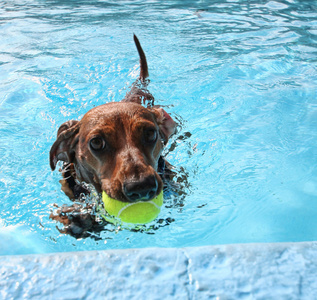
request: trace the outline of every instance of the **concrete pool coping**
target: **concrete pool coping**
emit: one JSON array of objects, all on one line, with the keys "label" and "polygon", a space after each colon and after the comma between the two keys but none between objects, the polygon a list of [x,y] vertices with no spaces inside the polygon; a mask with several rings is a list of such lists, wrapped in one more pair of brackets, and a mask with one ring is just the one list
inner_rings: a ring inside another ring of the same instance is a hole
[{"label": "concrete pool coping", "polygon": [[2,299],[161,299],[228,299],[272,299],[310,299],[314,299],[317,294],[317,242],[303,242],[299,243],[251,244],[242,244],[181,248],[152,248],[75,252],[32,255],[0,256],[0,295]]}]

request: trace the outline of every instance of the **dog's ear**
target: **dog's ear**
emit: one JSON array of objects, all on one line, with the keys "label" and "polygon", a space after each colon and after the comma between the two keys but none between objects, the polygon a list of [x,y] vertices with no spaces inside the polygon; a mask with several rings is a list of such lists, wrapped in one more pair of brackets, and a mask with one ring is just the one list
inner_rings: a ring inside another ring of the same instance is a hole
[{"label": "dog's ear", "polygon": [[62,124],[59,129],[57,134],[57,138],[51,148],[50,153],[50,165],[52,170],[55,170],[57,162],[60,161],[69,162],[69,163],[73,161],[74,155],[75,147],[78,141],[78,134],[80,126],[80,122],[75,120],[71,120]]},{"label": "dog's ear", "polygon": [[150,109],[154,114],[160,129],[161,134],[165,145],[167,144],[168,140],[172,134],[174,134],[176,130],[176,124],[174,120],[171,117],[165,110],[161,108],[154,107]]}]

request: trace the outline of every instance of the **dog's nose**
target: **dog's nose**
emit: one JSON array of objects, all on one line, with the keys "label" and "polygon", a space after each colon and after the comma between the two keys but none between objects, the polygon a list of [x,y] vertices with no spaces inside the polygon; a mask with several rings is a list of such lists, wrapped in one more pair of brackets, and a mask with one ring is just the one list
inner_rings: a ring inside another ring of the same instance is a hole
[{"label": "dog's nose", "polygon": [[134,202],[139,200],[148,201],[146,200],[151,200],[156,194],[158,186],[158,183],[155,176],[153,175],[154,176],[149,176],[142,179],[138,181],[133,181],[133,180],[125,182],[123,187],[124,193],[127,198],[130,202]]}]

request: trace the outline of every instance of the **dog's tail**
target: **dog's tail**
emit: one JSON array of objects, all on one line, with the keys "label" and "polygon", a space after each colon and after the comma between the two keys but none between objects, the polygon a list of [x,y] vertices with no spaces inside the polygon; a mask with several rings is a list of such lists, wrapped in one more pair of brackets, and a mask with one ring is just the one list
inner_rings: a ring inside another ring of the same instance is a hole
[{"label": "dog's tail", "polygon": [[140,60],[140,79],[143,84],[145,80],[149,75],[148,70],[148,67],[146,57],[139,41],[135,34],[134,35],[134,41],[139,54]]}]

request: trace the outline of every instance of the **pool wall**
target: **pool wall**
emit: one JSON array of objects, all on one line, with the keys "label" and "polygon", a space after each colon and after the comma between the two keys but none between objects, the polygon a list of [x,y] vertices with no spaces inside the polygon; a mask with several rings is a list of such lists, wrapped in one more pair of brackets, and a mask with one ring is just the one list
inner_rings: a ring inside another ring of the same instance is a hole
[{"label": "pool wall", "polygon": [[317,242],[303,242],[301,243],[252,244],[244,244],[183,248],[153,248],[59,253],[40,255],[0,256],[0,293],[1,299],[161,299],[218,299],[273,299],[316,299],[317,291]]}]

